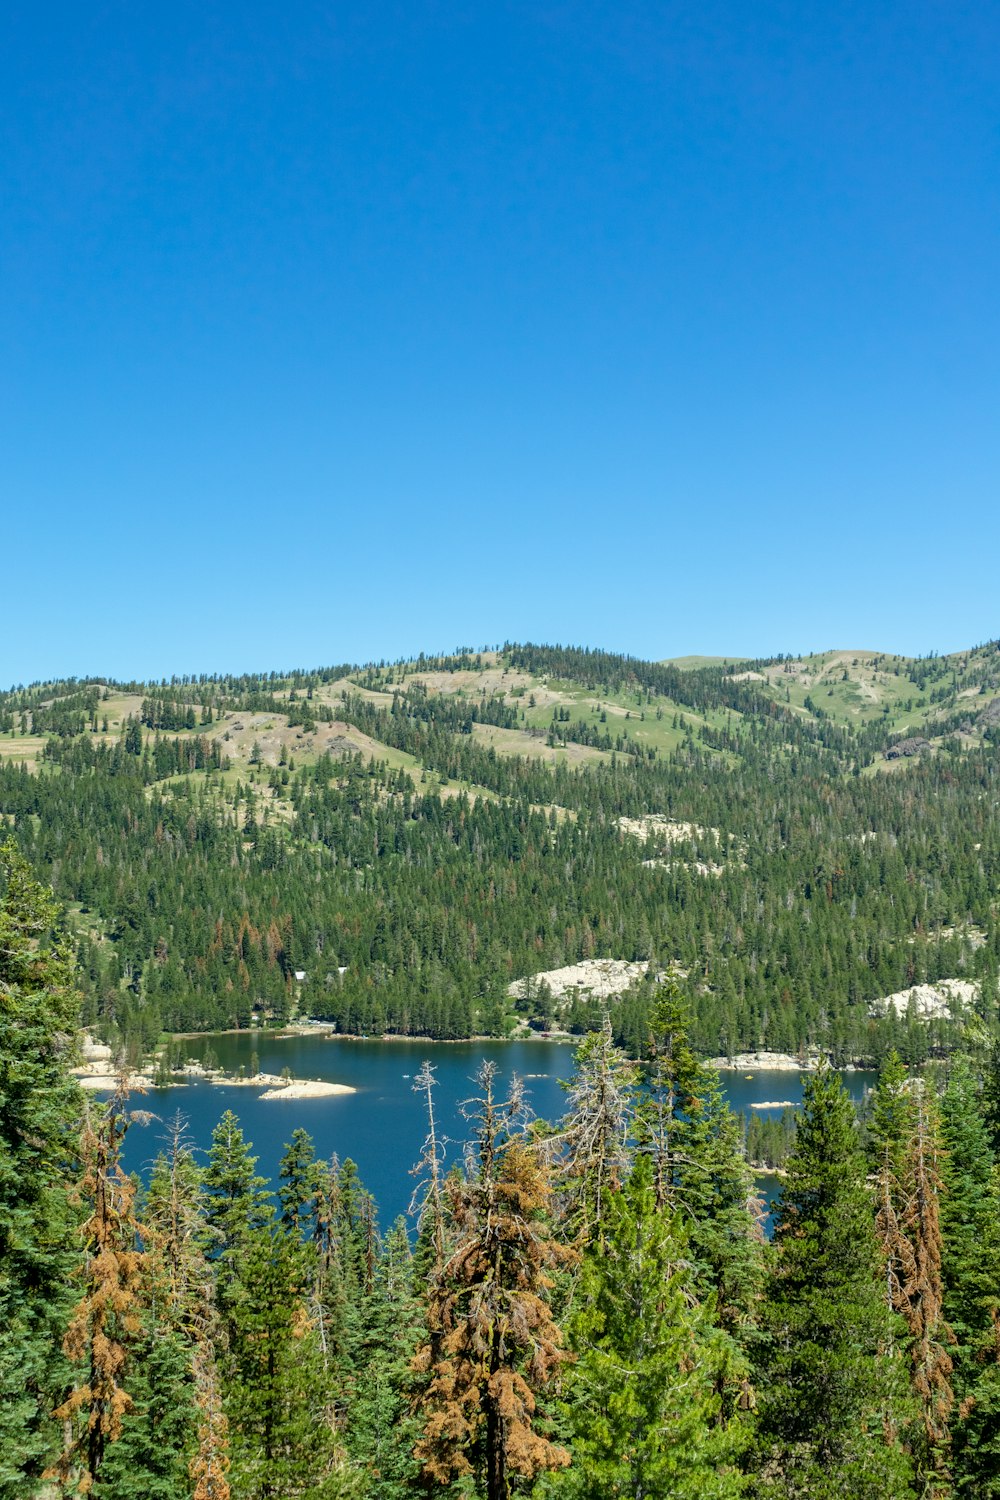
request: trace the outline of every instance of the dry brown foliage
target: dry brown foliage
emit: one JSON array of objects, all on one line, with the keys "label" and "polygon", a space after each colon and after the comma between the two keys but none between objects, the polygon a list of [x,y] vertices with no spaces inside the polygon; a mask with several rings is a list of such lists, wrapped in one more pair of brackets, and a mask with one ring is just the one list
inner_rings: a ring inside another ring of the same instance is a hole
[{"label": "dry brown foliage", "polygon": [[123,1417],[133,1405],[123,1383],[130,1341],[139,1333],[141,1318],[141,1290],[144,1255],[138,1240],[140,1229],[134,1217],[135,1186],[119,1167],[120,1146],[130,1125],[138,1116],[128,1109],[128,1088],[124,1078],[96,1122],[88,1111],[80,1138],[83,1169],[79,1192],[91,1211],[80,1229],[85,1251],[80,1273],[86,1289],[73,1314],[64,1339],[64,1351],[72,1362],[87,1366],[86,1372],[54,1414],[63,1423],[67,1439],[56,1472],[68,1493],[88,1494],[97,1476],[107,1444],[120,1437]]},{"label": "dry brown foliage", "polygon": [[428,1305],[429,1339],[417,1353],[413,1368],[428,1379],[418,1405],[425,1419],[424,1435],[415,1450],[427,1476],[444,1484],[477,1470],[484,1478],[488,1500],[507,1500],[511,1474],[527,1477],[569,1464],[569,1454],[550,1440],[539,1417],[537,1394],[546,1387],[567,1357],[548,1299],[552,1285],[551,1270],[574,1259],[576,1254],[553,1239],[546,1221],[552,1189],[542,1152],[519,1125],[520,1099],[516,1093],[501,1106],[493,1099],[494,1064],[485,1064],[479,1075],[484,1097],[477,1102],[478,1143],[465,1177],[448,1179],[446,1189],[457,1243],[431,1287]]}]

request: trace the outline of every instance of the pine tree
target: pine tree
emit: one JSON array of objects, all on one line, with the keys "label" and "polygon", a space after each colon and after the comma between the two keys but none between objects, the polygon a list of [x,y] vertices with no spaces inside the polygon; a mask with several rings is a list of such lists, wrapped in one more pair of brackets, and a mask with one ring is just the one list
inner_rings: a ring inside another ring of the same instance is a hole
[{"label": "pine tree", "polygon": [[871,1097],[867,1127],[867,1147],[875,1198],[875,1217],[876,1231],[882,1254],[886,1305],[897,1310],[903,1284],[910,1270],[901,1264],[901,1256],[908,1260],[911,1248],[903,1235],[900,1222],[904,1207],[907,1152],[914,1128],[914,1098],[906,1071],[897,1051],[892,1048],[883,1061],[877,1086]]},{"label": "pine tree", "polygon": [[123,1138],[138,1114],[129,1110],[128,1086],[122,1081],[97,1119],[86,1113],[80,1147],[84,1171],[80,1190],[89,1212],[80,1230],[86,1250],[80,1273],[85,1290],[73,1313],[62,1345],[69,1361],[86,1367],[55,1414],[65,1425],[67,1441],[56,1469],[63,1484],[84,1494],[96,1490],[108,1445],[121,1438],[125,1416],[135,1404],[124,1383],[141,1326],[143,1253],[137,1243],[140,1230],[134,1214],[135,1185],[119,1166]]},{"label": "pine tree", "polygon": [[195,1348],[192,1364],[196,1388],[197,1424],[197,1449],[189,1464],[189,1471],[193,1486],[191,1500],[232,1500],[227,1474],[230,1467],[228,1421],[224,1413],[221,1386],[214,1349],[208,1341],[200,1341]]},{"label": "pine tree", "polygon": [[334,1365],[347,1375],[356,1368],[363,1334],[365,1305],[374,1285],[374,1270],[377,1257],[377,1226],[373,1200],[361,1181],[356,1164],[348,1157],[341,1164],[334,1161],[323,1207],[324,1218],[329,1216],[330,1255],[323,1275],[324,1288],[323,1305],[328,1315],[326,1326],[333,1337],[331,1344]]},{"label": "pine tree", "polygon": [[304,1251],[289,1238],[260,1227],[239,1245],[229,1308],[230,1336],[224,1363],[226,1382],[225,1406],[229,1425],[231,1465],[228,1476],[234,1500],[282,1500],[292,1496],[308,1500],[336,1500],[358,1493],[357,1477],[347,1464],[337,1432],[337,1404],[327,1376],[316,1332],[307,1310],[305,1296],[307,1276]]},{"label": "pine tree", "polygon": [[[688,1128],[677,1169],[678,1197],[690,1243],[695,1284],[699,1297],[713,1301],[717,1323],[742,1345],[755,1322],[763,1278],[763,1248],[762,1213],[753,1173],[746,1158],[740,1124],[724,1096],[717,1071],[700,1063],[693,1096],[689,1101]],[[745,1389],[744,1376],[736,1377]]]},{"label": "pine tree", "polygon": [[943,1315],[943,1278],[940,1206],[942,1193],[940,1125],[936,1105],[926,1085],[917,1090],[914,1129],[907,1160],[906,1199],[900,1227],[912,1247],[913,1270],[902,1288],[903,1296],[897,1308],[907,1327],[912,1374],[911,1382],[917,1401],[923,1432],[915,1453],[918,1480],[927,1496],[950,1495],[949,1459],[951,1439],[950,1420],[954,1405],[951,1377],[953,1366],[950,1348],[956,1340]]},{"label": "pine tree", "polygon": [[911,1493],[908,1463],[899,1445],[899,1429],[906,1414],[906,1369],[895,1351],[900,1330],[885,1301],[883,1273],[854,1109],[838,1077],[826,1066],[808,1078],[796,1141],[788,1162],[775,1238],[775,1259],[762,1311],[763,1336],[758,1347],[759,1438],[755,1465],[759,1495],[792,1500],[900,1500]]},{"label": "pine tree", "polygon": [[312,1261],[311,1309],[317,1328],[324,1361],[328,1367],[335,1365],[345,1375],[349,1366],[347,1326],[348,1318],[348,1301],[340,1239],[340,1165],[335,1155],[330,1162],[317,1162],[315,1170],[314,1218],[311,1237]]},{"label": "pine tree", "polygon": [[199,1331],[210,1325],[213,1317],[213,1276],[208,1254],[215,1240],[206,1221],[205,1172],[196,1162],[183,1117],[178,1112],[170,1126],[169,1151],[158,1156],[153,1165],[143,1203],[144,1240],[147,1250],[147,1278],[153,1289],[153,1296],[175,1328]]},{"label": "pine tree", "polygon": [[886,1057],[871,1104],[868,1132],[869,1154],[875,1168],[875,1227],[883,1258],[886,1303],[902,1320],[901,1344],[908,1354],[911,1384],[919,1420],[910,1428],[909,1441],[921,1494],[932,1496],[949,1494],[950,1417],[954,1406],[951,1347],[956,1340],[943,1314],[943,1249],[940,1223],[942,1187],[940,1123],[936,1106],[924,1079],[908,1077],[895,1051]]},{"label": "pine tree", "polygon": [[502,1105],[494,1097],[496,1065],[487,1061],[478,1072],[482,1096],[472,1103],[478,1134],[463,1177],[448,1176],[456,1245],[430,1290],[427,1310],[428,1340],[417,1353],[414,1369],[428,1379],[419,1403],[425,1430],[415,1452],[428,1478],[442,1482],[477,1473],[488,1500],[509,1500],[513,1475],[529,1479],[539,1472],[566,1464],[570,1456],[551,1441],[537,1400],[565,1360],[561,1335],[549,1308],[550,1271],[572,1259],[572,1253],[554,1241],[546,1220],[552,1191],[539,1147],[523,1130],[523,1099],[517,1080]]},{"label": "pine tree", "polygon": [[[185,1435],[188,1473],[195,1483],[193,1500],[229,1500],[227,1423],[223,1412],[215,1350],[220,1338],[214,1279],[208,1253],[213,1240],[205,1220],[204,1172],[196,1164],[180,1113],[171,1124],[169,1154],[162,1154],[154,1164],[144,1204],[144,1237],[147,1248],[145,1275],[151,1307],[155,1312],[153,1336],[180,1342],[185,1354],[185,1384],[179,1405],[193,1401],[194,1410],[188,1412]],[[158,1396],[162,1390],[161,1378],[150,1382]]]},{"label": "pine tree", "polygon": [[22,1500],[32,1489],[59,1438],[50,1414],[67,1379],[60,1341],[73,1300],[70,1275],[78,1257],[76,1214],[69,1203],[66,1182],[74,1176],[81,1092],[68,1071],[79,1009],[70,948],[65,938],[54,934],[57,906],[34,878],[12,839],[0,845],[0,1500]]},{"label": "pine tree", "polygon": [[941,1231],[943,1243],[943,1313],[955,1335],[952,1382],[958,1409],[952,1421],[952,1475],[956,1494],[964,1500],[997,1500],[1000,1495],[1000,1289],[996,1280],[1000,1258],[1000,1182],[983,1110],[989,1099],[981,1100],[973,1073],[964,1058],[953,1063],[941,1102],[942,1174],[945,1190],[941,1202]]},{"label": "pine tree", "polygon": [[287,1145],[280,1164],[278,1197],[281,1205],[281,1223],[295,1235],[300,1237],[306,1226],[314,1219],[316,1182],[315,1152],[312,1139],[303,1128],[299,1127],[293,1131],[291,1143]]},{"label": "pine tree", "polygon": [[903,1176],[906,1153],[912,1134],[914,1114],[914,1097],[907,1071],[897,1051],[893,1047],[886,1055],[879,1070],[878,1084],[870,1099],[867,1127],[869,1157],[875,1172],[883,1174],[888,1182],[898,1182]]},{"label": "pine tree", "polygon": [[605,1013],[601,1029],[586,1036],[574,1054],[575,1073],[566,1086],[568,1108],[556,1140],[559,1152],[559,1172],[563,1187],[562,1217],[570,1237],[601,1240],[609,1199],[619,1191],[630,1164],[629,1135],[639,1078],[639,1071],[614,1044],[610,1019]]},{"label": "pine tree", "polygon": [[676,983],[669,981],[659,986],[650,1009],[648,1051],[648,1093],[639,1110],[638,1139],[651,1158],[658,1206],[682,1215],[694,1266],[694,1291],[701,1300],[712,1299],[716,1318],[730,1340],[724,1378],[726,1411],[753,1401],[744,1347],[755,1320],[762,1278],[762,1232],[753,1176],[746,1159],[740,1127],[723,1095],[717,1072],[696,1059],[689,1042],[690,1014]]},{"label": "pine tree", "polygon": [[153,1309],[146,1309],[130,1349],[129,1408],[123,1415],[119,1437],[107,1447],[98,1477],[89,1493],[97,1500],[188,1500],[191,1493],[190,1470],[197,1453],[198,1410],[190,1347],[180,1332],[162,1325]]},{"label": "pine tree", "polygon": [[410,1213],[417,1216],[418,1240],[417,1263],[423,1274],[439,1275],[445,1259],[445,1210],[443,1192],[444,1166],[444,1144],[439,1137],[433,1103],[433,1090],[437,1085],[433,1066],[425,1059],[413,1082],[413,1091],[424,1094],[428,1121],[428,1130],[420,1158],[411,1173],[418,1178],[410,1204]]},{"label": "pine tree", "polygon": [[203,1182],[207,1195],[206,1222],[213,1239],[212,1253],[217,1259],[217,1299],[224,1320],[228,1320],[231,1300],[238,1280],[237,1266],[244,1248],[250,1238],[271,1222],[274,1211],[267,1192],[267,1181],[256,1173],[257,1158],[251,1154],[252,1148],[245,1140],[236,1115],[228,1109],[215,1128]]},{"label": "pine tree", "polygon": [[647,1088],[639,1113],[637,1136],[653,1162],[656,1198],[659,1208],[686,1206],[678,1200],[682,1170],[688,1162],[685,1146],[704,1080],[703,1070],[690,1046],[689,1037],[689,1013],[675,981],[667,981],[659,986],[650,1008],[646,1050]]},{"label": "pine tree", "polygon": [[565,1416],[572,1434],[573,1466],[548,1482],[546,1492],[592,1500],[728,1500],[742,1493],[744,1484],[736,1463],[744,1440],[738,1420],[723,1420],[717,1387],[727,1356],[712,1325],[710,1310],[695,1301],[688,1245],[679,1216],[657,1206],[653,1162],[642,1155],[622,1191],[607,1196],[602,1237],[585,1253],[576,1310],[570,1325],[570,1343],[578,1358],[565,1377]]},{"label": "pine tree", "polygon": [[410,1368],[419,1336],[424,1332],[421,1308],[413,1290],[413,1261],[404,1220],[399,1219],[387,1233],[377,1265],[372,1293],[365,1301],[362,1332],[358,1345],[356,1378],[347,1413],[345,1441],[349,1453],[368,1476],[369,1487],[383,1500],[401,1500],[413,1491],[418,1468],[412,1452],[419,1436],[419,1422],[410,1409],[410,1395],[413,1379]]},{"label": "pine tree", "polygon": [[[299,1192],[304,1184],[286,1173],[286,1233],[272,1231],[273,1209],[267,1194],[267,1181],[256,1174],[256,1162],[232,1112],[226,1112],[216,1129],[203,1182],[207,1191],[207,1224],[215,1239],[218,1297],[225,1335],[221,1358],[229,1467],[217,1463],[216,1487],[224,1474],[234,1500],[276,1500],[287,1495],[309,1500],[336,1500],[357,1493],[358,1478],[347,1463],[338,1434],[338,1411],[342,1403],[334,1388],[324,1342],[324,1327],[309,1312],[316,1295],[316,1248],[302,1243],[298,1236],[308,1225],[309,1210],[319,1213],[316,1196],[303,1203]],[[309,1156],[308,1174],[320,1191],[323,1183],[312,1168],[310,1140],[300,1131],[294,1144],[295,1172]],[[213,1425],[206,1399],[203,1446],[218,1450],[222,1424]],[[212,1494],[204,1460],[194,1467],[205,1493]]]}]

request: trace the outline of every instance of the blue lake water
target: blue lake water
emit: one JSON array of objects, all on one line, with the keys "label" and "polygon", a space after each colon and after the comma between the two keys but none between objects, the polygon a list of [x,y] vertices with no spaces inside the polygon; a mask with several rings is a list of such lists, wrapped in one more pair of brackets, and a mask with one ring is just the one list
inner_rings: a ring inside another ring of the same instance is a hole
[{"label": "blue lake water", "polygon": [[[215,1125],[227,1107],[238,1115],[247,1140],[252,1142],[260,1174],[276,1180],[280,1158],[293,1130],[300,1125],[312,1135],[319,1157],[350,1157],[357,1163],[363,1182],[376,1198],[383,1228],[407,1208],[416,1182],[410,1171],[420,1154],[427,1128],[423,1097],[414,1092],[413,1080],[425,1058],[435,1067],[434,1107],[439,1131],[448,1139],[450,1157],[457,1157],[470,1132],[460,1106],[477,1093],[475,1072],[486,1057],[497,1064],[501,1090],[516,1072],[523,1080],[533,1114],[554,1121],[565,1111],[565,1096],[559,1082],[571,1076],[574,1045],[546,1041],[434,1043],[423,1040],[362,1041],[324,1035],[281,1037],[264,1032],[192,1038],[181,1045],[185,1056],[200,1060],[210,1046],[226,1072],[251,1071],[251,1054],[256,1052],[261,1072],[279,1074],[287,1067],[295,1078],[324,1080],[351,1085],[357,1093],[315,1099],[261,1100],[261,1089],[194,1082],[184,1087],[151,1090],[133,1103],[156,1116],[148,1126],[132,1128],[126,1140],[124,1165],[143,1174],[164,1145],[167,1125],[179,1110],[186,1118],[193,1143],[206,1151]],[[746,1112],[755,1101],[801,1102],[804,1075],[798,1072],[762,1072],[746,1075],[723,1071],[722,1081],[733,1108]],[[849,1093],[859,1100],[874,1081],[872,1073],[843,1074]],[[766,1197],[775,1192],[776,1178],[760,1179]]]}]

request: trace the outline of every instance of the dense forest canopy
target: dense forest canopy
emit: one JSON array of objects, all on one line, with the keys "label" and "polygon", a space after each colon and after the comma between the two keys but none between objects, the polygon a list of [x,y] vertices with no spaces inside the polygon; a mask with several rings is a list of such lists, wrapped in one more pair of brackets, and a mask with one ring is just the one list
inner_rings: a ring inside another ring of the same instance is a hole
[{"label": "dense forest canopy", "polygon": [[[1000,723],[1000,653],[993,642],[957,656],[915,660],[860,652],[684,668],[594,650],[526,645],[356,667],[134,683],[71,681],[16,688],[0,696],[0,813],[32,864],[66,905],[77,941],[88,1026],[139,1051],[165,1031],[213,1029],[308,1012],[349,1032],[422,1034],[437,1038],[506,1033],[517,1024],[582,1032],[599,1024],[602,1006],[584,986],[555,995],[544,976],[566,965],[606,958],[681,974],[691,1006],[694,1042],[705,1052],[822,1049],[836,1061],[877,1060],[893,1045],[914,1063],[945,1044],[958,1018],[942,1003],[930,1019],[884,998],[945,980],[965,981],[966,1008],[987,1019],[997,1002],[997,728]],[[610,1002],[617,1039],[637,1051],[652,982],[640,983]]]}]

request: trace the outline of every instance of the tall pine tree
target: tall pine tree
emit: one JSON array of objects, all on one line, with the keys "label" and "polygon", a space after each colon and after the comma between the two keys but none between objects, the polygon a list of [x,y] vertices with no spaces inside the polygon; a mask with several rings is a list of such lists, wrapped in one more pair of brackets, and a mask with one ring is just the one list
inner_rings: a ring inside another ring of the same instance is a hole
[{"label": "tall pine tree", "polygon": [[837,1075],[825,1066],[807,1079],[796,1142],[790,1155],[775,1234],[774,1257],[762,1312],[763,1332],[757,1355],[759,1427],[755,1467],[758,1494],[788,1500],[896,1500],[912,1495],[909,1462],[900,1444],[900,1431],[907,1413],[907,1369],[898,1351],[899,1326],[886,1304],[882,1261],[875,1235],[872,1204],[853,1106]]},{"label": "tall pine tree", "polygon": [[561,1335],[550,1308],[551,1271],[574,1256],[554,1239],[548,1220],[551,1195],[548,1168],[538,1145],[523,1128],[523,1099],[517,1079],[503,1104],[495,1098],[496,1065],[487,1061],[478,1073],[483,1095],[473,1103],[477,1134],[475,1150],[468,1154],[465,1175],[447,1179],[456,1244],[430,1290],[427,1312],[429,1338],[417,1353],[415,1369],[426,1378],[420,1406],[425,1432],[415,1450],[428,1478],[444,1483],[475,1473],[488,1500],[508,1500],[513,1482],[567,1464],[570,1456],[551,1440],[539,1399],[565,1360]]},{"label": "tall pine tree", "polygon": [[730,1500],[744,1491],[737,1463],[743,1439],[739,1418],[724,1420],[718,1386],[729,1355],[712,1323],[711,1308],[697,1303],[687,1239],[678,1214],[657,1207],[652,1161],[641,1155],[624,1189],[607,1197],[602,1235],[585,1254],[569,1339],[576,1358],[565,1379],[565,1416],[572,1435],[573,1466],[548,1482],[551,1493],[593,1500]]},{"label": "tall pine tree", "polygon": [[0,1500],[20,1500],[32,1491],[58,1436],[50,1415],[68,1378],[60,1342],[73,1300],[70,1274],[77,1261],[76,1214],[68,1200],[67,1182],[75,1176],[81,1094],[69,1071],[79,1010],[70,945],[57,930],[57,910],[50,894],[35,880],[13,840],[0,844]]},{"label": "tall pine tree", "polygon": [[956,1494],[964,1500],[997,1500],[1000,1495],[1000,1286],[997,1269],[1000,1264],[1000,1185],[985,1112],[990,1102],[981,1098],[974,1073],[963,1058],[952,1065],[941,1103],[943,1157],[941,1171],[945,1188],[941,1203],[944,1296],[943,1311],[955,1335],[952,1382],[958,1409],[952,1420],[952,1475]]}]

